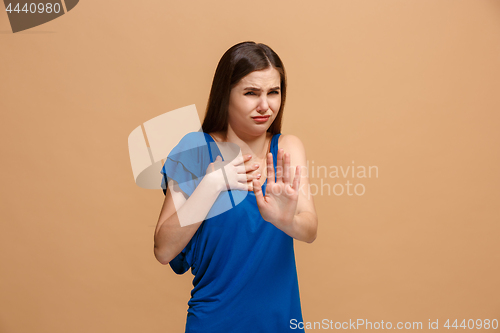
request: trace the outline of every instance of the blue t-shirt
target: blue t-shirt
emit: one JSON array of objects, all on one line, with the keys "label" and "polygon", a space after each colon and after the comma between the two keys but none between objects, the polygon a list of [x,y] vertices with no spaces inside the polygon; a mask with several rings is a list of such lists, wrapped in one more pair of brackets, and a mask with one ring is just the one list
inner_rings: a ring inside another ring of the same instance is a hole
[{"label": "blue t-shirt", "polygon": [[[221,333],[236,332],[240,333],[253,332],[303,332],[303,330],[291,327],[291,320],[295,319],[294,323],[303,322],[302,317],[293,243],[294,239],[261,217],[253,191],[230,190],[221,192],[209,213],[185,248],[169,264],[175,273],[183,274],[190,268],[194,277],[186,323],[186,332]],[[193,132],[187,134],[170,153],[161,172],[178,183],[181,190],[190,196],[203,177],[208,166],[218,155],[222,156],[217,145],[209,134],[201,132]],[[270,145],[275,171],[276,167],[279,134],[274,134]],[[262,189],[265,195],[266,181]],[[165,176],[162,186],[166,188]]]}]

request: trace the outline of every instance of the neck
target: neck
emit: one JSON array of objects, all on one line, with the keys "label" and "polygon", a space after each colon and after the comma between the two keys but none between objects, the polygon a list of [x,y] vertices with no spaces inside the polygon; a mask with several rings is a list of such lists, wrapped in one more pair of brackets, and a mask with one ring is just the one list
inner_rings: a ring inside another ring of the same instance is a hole
[{"label": "neck", "polygon": [[225,141],[237,144],[241,149],[242,155],[246,155],[251,154],[253,160],[254,158],[263,159],[266,157],[268,144],[268,139],[271,134],[267,132],[265,132],[259,135],[255,136],[248,135],[247,133],[235,132],[229,124]]}]

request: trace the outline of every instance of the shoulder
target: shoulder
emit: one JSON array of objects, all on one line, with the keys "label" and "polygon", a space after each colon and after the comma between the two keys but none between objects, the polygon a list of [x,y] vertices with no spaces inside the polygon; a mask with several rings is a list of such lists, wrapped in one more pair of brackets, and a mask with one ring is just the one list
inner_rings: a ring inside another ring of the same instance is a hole
[{"label": "shoulder", "polygon": [[216,142],[221,142],[225,141],[225,137],[224,133],[220,132],[212,132],[210,133],[205,133],[208,135]]},{"label": "shoulder", "polygon": [[206,145],[206,134],[203,132],[189,132],[182,137],[172,151],[173,153],[177,153],[181,151],[187,151],[185,150],[196,148],[201,146]]},{"label": "shoulder", "polygon": [[180,162],[186,166],[189,164],[199,164],[199,162],[210,158],[203,155],[208,155],[206,133],[202,132],[191,132],[184,135],[177,144],[173,148],[168,155],[167,160],[172,160]]},{"label": "shoulder", "polygon": [[287,151],[305,152],[305,149],[303,144],[301,140],[297,136],[289,134],[281,134],[278,140],[278,144],[279,148],[283,148],[286,152]]},{"label": "shoulder", "polygon": [[186,142],[188,143],[193,142],[197,142],[205,139],[206,135],[206,133],[202,132],[190,132],[186,134],[185,134],[180,141],[181,142]]},{"label": "shoulder", "polygon": [[209,135],[203,132],[190,132],[183,136],[175,147],[171,150],[166,159],[162,172],[166,174],[171,178],[175,180],[179,183],[187,179],[192,180],[198,177],[202,177],[210,161],[210,157],[207,143],[205,135]]},{"label": "shoulder", "polygon": [[296,160],[299,164],[305,163],[306,155],[304,146],[301,140],[297,136],[289,134],[281,134],[278,140],[278,148],[283,148],[285,153],[290,153],[292,160]]}]

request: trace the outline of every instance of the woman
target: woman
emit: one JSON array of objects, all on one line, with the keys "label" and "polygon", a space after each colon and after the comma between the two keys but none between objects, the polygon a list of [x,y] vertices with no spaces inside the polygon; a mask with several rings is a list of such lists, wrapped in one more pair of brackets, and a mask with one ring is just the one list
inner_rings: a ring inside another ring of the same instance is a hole
[{"label": "woman", "polygon": [[[296,136],[280,134],[286,91],[286,77],[284,67],[278,55],[266,45],[252,42],[245,42],[232,46],[222,57],[216,70],[201,132],[188,133],[171,152],[162,170],[169,185],[155,232],[155,257],[163,264],[169,264],[177,274],[184,274],[190,267],[194,277],[186,324],[186,332],[300,332],[291,323],[303,322],[302,317],[293,246],[293,239],[311,243],[316,239],[317,217],[309,188],[307,172],[300,172],[306,165],[305,151],[301,141]],[[235,158],[225,145],[236,145],[239,151]]]}]

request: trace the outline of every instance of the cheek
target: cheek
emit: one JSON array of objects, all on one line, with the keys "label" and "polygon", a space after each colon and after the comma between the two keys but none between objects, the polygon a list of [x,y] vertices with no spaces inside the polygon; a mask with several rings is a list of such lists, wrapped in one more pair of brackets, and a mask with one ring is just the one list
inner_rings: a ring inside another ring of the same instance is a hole
[{"label": "cheek", "polygon": [[234,119],[238,117],[240,113],[241,107],[241,102],[237,99],[232,96],[230,96],[229,106],[228,111],[228,115],[230,119]]},{"label": "cheek", "polygon": [[270,106],[274,113],[277,113],[279,111],[281,103],[281,97],[276,97],[278,98],[275,98],[269,102]]},{"label": "cheek", "polygon": [[230,115],[231,113],[233,117],[237,117],[241,115],[242,111],[242,106],[238,103],[233,103],[232,108],[230,110]]},{"label": "cheek", "polygon": [[248,109],[249,107],[249,103],[248,99],[241,98],[235,100],[235,105],[238,111],[241,113]]},{"label": "cheek", "polygon": [[232,94],[230,96],[229,104],[233,106],[236,109],[240,109],[245,105],[246,99],[241,96],[240,96],[236,93]]},{"label": "cheek", "polygon": [[242,120],[241,119],[245,118],[245,113],[244,111],[245,109],[243,105],[241,105],[241,101],[235,102],[237,101],[233,101],[233,102],[230,106],[228,113],[229,120],[233,122],[234,121],[238,122]]}]

